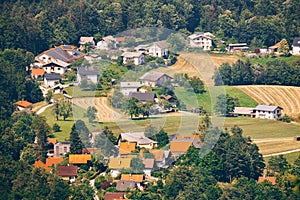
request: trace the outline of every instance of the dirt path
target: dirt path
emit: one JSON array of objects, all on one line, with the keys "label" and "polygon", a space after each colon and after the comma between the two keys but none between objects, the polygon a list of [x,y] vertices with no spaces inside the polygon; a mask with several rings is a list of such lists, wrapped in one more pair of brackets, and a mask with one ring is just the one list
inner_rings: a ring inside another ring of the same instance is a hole
[{"label": "dirt path", "polygon": [[292,150],[278,153],[273,154],[263,155],[263,157],[267,157],[274,156],[283,155],[296,152],[300,152],[300,149],[294,149],[296,150]]}]

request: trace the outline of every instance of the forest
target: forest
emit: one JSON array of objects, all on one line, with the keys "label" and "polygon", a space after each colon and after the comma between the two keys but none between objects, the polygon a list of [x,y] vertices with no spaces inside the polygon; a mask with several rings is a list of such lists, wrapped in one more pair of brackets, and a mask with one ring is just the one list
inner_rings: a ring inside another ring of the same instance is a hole
[{"label": "forest", "polygon": [[0,40],[0,49],[13,48],[21,48],[36,54],[56,45],[63,44],[77,44],[80,36],[94,36],[97,42],[103,36],[116,34],[129,29],[134,29],[140,27],[162,27],[188,34],[198,31],[211,32],[226,42],[246,42],[250,45],[256,47],[267,47],[279,42],[282,38],[286,38],[290,46],[293,38],[300,35],[300,15],[299,17],[300,4],[298,0],[214,0],[215,1],[207,0],[196,1],[188,0],[154,0],[150,1],[130,0],[55,0],[51,1],[41,0],[17,0],[7,0],[1,2],[0,9],[0,25],[1,29]]}]

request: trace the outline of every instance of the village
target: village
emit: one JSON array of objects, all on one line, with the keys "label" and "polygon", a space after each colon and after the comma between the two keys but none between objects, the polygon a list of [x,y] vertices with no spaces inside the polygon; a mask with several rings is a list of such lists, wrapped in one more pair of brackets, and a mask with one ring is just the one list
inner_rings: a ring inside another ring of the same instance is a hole
[{"label": "village", "polygon": [[[106,164],[100,175],[106,178],[99,187],[103,189],[114,188],[105,193],[104,200],[119,199],[126,199],[126,193],[136,189],[144,191],[148,184],[160,180],[155,173],[165,169],[174,164],[179,157],[187,153],[188,149],[192,146],[199,150],[203,143],[202,135],[193,133],[179,134],[164,134],[160,137],[147,137],[144,132],[122,132],[117,139],[117,144],[112,144],[116,149],[113,155],[103,157],[100,147],[90,147],[82,148],[82,153],[71,154],[71,141],[59,141],[55,138],[48,138],[47,158],[45,163],[39,160],[34,163],[34,167],[41,167],[51,173],[55,173],[70,184],[74,184],[90,170],[95,170],[95,160],[100,159]],[[93,61],[98,61],[104,59],[112,60],[128,67],[137,66],[144,66],[150,64],[144,61],[149,58],[164,67],[171,66],[176,58],[175,52],[170,51],[168,41],[159,41],[148,44],[140,44],[131,49],[121,44],[126,42],[126,37],[119,37],[107,36],[96,42],[93,37],[81,37],[77,47],[72,45],[63,45],[44,51],[35,57],[35,62],[31,64],[30,72],[32,77],[41,83],[41,88],[45,97],[50,93],[63,95],[64,101],[72,102],[73,96],[67,92],[66,88],[73,88],[81,85],[98,84],[102,75],[98,67],[93,65]],[[118,91],[130,102],[135,99],[135,105],[143,108],[149,105],[146,110],[132,113],[130,118],[153,115],[186,110],[174,93],[170,88],[179,85],[172,76],[158,71],[154,68],[146,72],[134,81],[127,81],[109,80],[113,88]],[[236,106],[230,114],[234,116],[241,116],[260,119],[278,120],[282,119],[282,112],[283,108],[277,105],[268,105],[260,104],[255,107],[242,107]],[[232,54],[241,53],[248,58],[255,58],[260,56],[281,54],[277,51],[281,43],[275,44],[267,49],[256,49],[251,53],[246,43],[227,44],[226,54]],[[198,48],[206,52],[216,52],[213,46],[214,40],[218,40],[209,32],[203,33],[197,32],[188,36],[189,48]],[[16,102],[18,110],[32,110],[32,103],[24,100]],[[291,55],[300,55],[300,38],[295,38],[292,46]],[[260,176],[257,182],[269,181],[276,185],[276,178],[272,176]],[[84,58],[87,62],[74,68],[72,63]],[[157,88],[170,89],[169,93],[157,94]],[[71,80],[63,81],[68,73],[73,75]],[[49,105],[54,104],[56,100],[51,99]],[[82,169],[88,170],[84,174]],[[94,189],[96,184],[91,183]]]}]

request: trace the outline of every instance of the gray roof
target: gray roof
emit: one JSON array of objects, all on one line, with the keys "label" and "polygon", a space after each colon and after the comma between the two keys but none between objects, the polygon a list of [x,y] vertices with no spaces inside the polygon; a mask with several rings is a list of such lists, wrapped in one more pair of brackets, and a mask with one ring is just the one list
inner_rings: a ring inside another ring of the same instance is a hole
[{"label": "gray roof", "polygon": [[154,100],[156,97],[156,93],[150,92],[145,93],[135,92],[130,92],[129,95],[129,99],[134,98],[135,98],[140,101],[154,101]]},{"label": "gray roof", "polygon": [[263,111],[271,111],[272,112],[276,110],[277,108],[282,109],[281,107],[272,105],[260,105],[262,104],[259,105],[255,108],[252,110],[256,111],[254,110]]},{"label": "gray roof", "polygon": [[150,139],[144,135],[144,132],[130,132],[128,133],[121,133],[121,140],[125,140],[129,142],[135,142],[138,144],[136,145],[149,144],[157,144],[157,142],[153,140]]},{"label": "gray roof", "polygon": [[154,45],[158,45],[157,46],[162,49],[167,49],[169,47],[165,42],[161,41],[157,42],[155,42]]},{"label": "gray roof", "polygon": [[120,82],[121,89],[122,88],[136,88],[140,87],[140,82]]},{"label": "gray roof", "polygon": [[50,80],[60,80],[61,78],[60,74],[58,73],[46,73],[44,76],[45,79]]},{"label": "gray roof", "polygon": [[87,75],[100,75],[98,68],[94,67],[78,67],[78,74],[82,76]]},{"label": "gray roof", "polygon": [[130,189],[134,189],[135,187],[135,182],[133,181],[122,180],[118,181],[116,185],[116,189],[119,191],[125,191],[129,188]]},{"label": "gray roof", "polygon": [[164,73],[155,71],[150,71],[152,72],[148,72],[144,74],[144,75],[140,77],[140,81],[141,80],[156,81],[163,76],[167,76],[171,78],[173,78]]},{"label": "gray roof", "polygon": [[294,38],[292,46],[295,47],[300,47],[300,37],[295,37],[297,38]]},{"label": "gray roof", "polygon": [[[57,47],[49,49],[50,50],[45,51],[38,56],[38,57],[43,54],[49,55],[48,56],[61,61],[69,63],[78,58],[82,57],[83,55],[80,51],[73,49],[75,50],[73,50],[71,45],[64,45]],[[66,51],[72,51],[72,54],[70,54]]]},{"label": "gray roof", "polygon": [[244,107],[235,107],[233,113],[235,114],[250,115],[253,111],[254,108]]},{"label": "gray roof", "polygon": [[154,167],[155,159],[154,158],[150,158],[146,159],[145,158],[141,161],[143,161],[144,167],[146,169],[152,169]]}]

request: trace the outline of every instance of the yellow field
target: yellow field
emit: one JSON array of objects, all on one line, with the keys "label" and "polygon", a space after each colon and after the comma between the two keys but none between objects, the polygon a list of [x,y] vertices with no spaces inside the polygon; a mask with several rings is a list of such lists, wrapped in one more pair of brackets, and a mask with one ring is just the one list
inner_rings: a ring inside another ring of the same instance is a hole
[{"label": "yellow field", "polygon": [[221,55],[215,54],[195,53],[182,53],[181,55],[177,57],[177,62],[173,65],[167,68],[160,68],[157,70],[168,74],[172,76],[176,73],[185,73],[189,75],[190,76],[195,76],[199,77],[204,81],[206,85],[211,86],[213,85],[213,81],[212,77],[214,74],[215,68],[220,66],[222,64],[228,62],[226,63],[232,64],[238,60],[238,57],[234,55]]},{"label": "yellow field", "polygon": [[291,116],[296,117],[300,112],[300,87],[286,86],[276,86],[258,85],[252,86],[235,86],[240,89],[249,96],[259,103],[268,104],[278,105],[284,109],[283,112],[284,113]]}]

